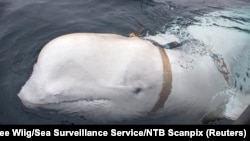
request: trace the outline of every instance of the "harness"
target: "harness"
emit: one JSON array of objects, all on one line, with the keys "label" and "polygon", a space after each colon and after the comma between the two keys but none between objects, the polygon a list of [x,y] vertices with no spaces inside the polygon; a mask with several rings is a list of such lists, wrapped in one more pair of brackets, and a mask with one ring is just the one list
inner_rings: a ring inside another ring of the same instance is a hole
[{"label": "harness", "polygon": [[[149,41],[158,48],[159,51],[161,56],[163,68],[163,75],[162,73],[163,80],[162,85],[162,89],[159,95],[159,97],[157,101],[149,113],[150,114],[151,114],[157,111],[164,106],[164,104],[167,100],[169,95],[170,95],[172,87],[172,74],[170,62],[168,57],[164,49],[172,49],[178,47],[179,47],[183,44],[182,43],[174,42],[169,43],[164,45],[162,45],[157,42],[153,40],[148,39],[144,39]],[[222,74],[224,78],[227,82],[229,85],[229,76],[230,74],[223,58],[219,56],[211,51],[210,52],[210,57],[213,59],[217,69]],[[136,34],[132,33],[128,36],[131,37],[138,37]]]},{"label": "harness", "polygon": [[[150,112],[150,114],[151,114],[157,111],[164,106],[164,104],[167,100],[169,95],[170,95],[172,87],[172,74],[170,62],[168,57],[165,51],[165,49],[170,49],[175,48],[181,46],[181,44],[176,42],[172,42],[164,45],[162,45],[152,40],[148,39],[145,39],[149,41],[158,48],[159,51],[161,56],[163,68],[163,75],[162,73],[163,78],[162,89],[159,95],[159,97],[157,101],[154,106]],[[229,77],[230,73],[224,60],[224,59],[211,51],[210,52],[210,56],[213,60],[217,69],[223,76],[227,83],[230,84],[229,80],[230,76]]]},{"label": "harness", "polygon": [[162,89],[159,95],[159,97],[157,101],[154,106],[150,112],[150,113],[154,113],[155,112],[164,106],[165,101],[169,98],[168,97],[170,94],[172,87],[172,75],[171,66],[169,60],[169,59],[164,49],[165,48],[159,47],[157,46],[158,49],[160,53],[162,59],[163,71],[162,77],[163,75]]},{"label": "harness", "polygon": [[223,58],[218,56],[217,54],[211,52],[210,55],[212,59],[213,59],[216,66],[218,70],[223,76],[225,80],[226,80],[228,84],[230,84],[229,79],[230,72],[229,71],[225,62]]}]

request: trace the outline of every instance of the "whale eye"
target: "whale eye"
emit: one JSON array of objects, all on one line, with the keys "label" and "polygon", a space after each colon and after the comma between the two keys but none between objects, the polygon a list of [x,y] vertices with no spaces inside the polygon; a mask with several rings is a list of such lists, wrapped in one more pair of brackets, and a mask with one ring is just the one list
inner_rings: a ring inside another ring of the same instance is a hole
[{"label": "whale eye", "polygon": [[138,87],[134,89],[133,93],[138,94],[140,93],[142,89],[139,87]]}]

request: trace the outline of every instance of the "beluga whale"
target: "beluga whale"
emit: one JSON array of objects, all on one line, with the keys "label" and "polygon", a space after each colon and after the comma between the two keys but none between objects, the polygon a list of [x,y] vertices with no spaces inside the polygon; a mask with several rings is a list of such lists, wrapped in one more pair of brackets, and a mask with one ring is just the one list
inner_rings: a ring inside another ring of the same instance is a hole
[{"label": "beluga whale", "polygon": [[[197,123],[215,118],[230,117],[223,112],[226,106],[221,106],[229,101],[217,94],[224,92],[231,84],[233,80],[230,62],[216,54],[211,52],[207,55],[193,56],[177,48],[171,49],[167,49],[159,44],[156,44],[150,40],[140,38],[135,36],[129,37],[114,34],[88,33],[72,33],[55,38],[43,47],[34,66],[32,74],[20,91],[18,95],[24,105],[29,108],[34,109],[46,109],[73,116],[74,117],[84,117],[84,119],[104,123],[135,120],[155,117],[180,113],[185,114],[185,119],[183,123]],[[231,118],[236,119],[239,115]]]}]

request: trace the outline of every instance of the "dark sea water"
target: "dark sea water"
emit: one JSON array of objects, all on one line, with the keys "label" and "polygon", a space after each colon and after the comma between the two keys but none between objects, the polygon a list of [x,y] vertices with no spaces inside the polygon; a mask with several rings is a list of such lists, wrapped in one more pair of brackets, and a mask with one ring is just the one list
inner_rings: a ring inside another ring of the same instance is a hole
[{"label": "dark sea water", "polygon": [[[250,0],[70,0],[6,0],[0,0],[0,124],[65,124],[69,123],[60,116],[53,120],[46,116],[39,116],[24,108],[17,95],[21,88],[31,75],[33,66],[42,47],[49,41],[58,36],[69,33],[78,32],[114,33],[126,36],[132,32],[137,32],[145,35],[146,33],[153,35],[166,29],[174,25],[181,27],[185,27],[197,21],[196,17],[212,12],[224,10],[237,9],[246,6],[250,6]],[[241,19],[249,25],[250,19]],[[170,121],[176,122],[173,117]],[[88,122],[83,121],[82,124],[87,124]],[[235,20],[232,18],[228,17],[229,20]],[[243,32],[250,32],[247,30]]]}]

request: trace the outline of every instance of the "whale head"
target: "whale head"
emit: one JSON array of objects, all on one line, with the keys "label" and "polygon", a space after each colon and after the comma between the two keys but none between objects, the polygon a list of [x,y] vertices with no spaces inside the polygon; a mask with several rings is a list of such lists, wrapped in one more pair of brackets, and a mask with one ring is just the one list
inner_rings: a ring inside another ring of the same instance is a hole
[{"label": "whale head", "polygon": [[[148,116],[157,102],[162,88],[163,79],[162,74],[163,74],[161,60],[158,49],[154,47],[150,44],[137,39],[124,38],[119,36],[84,34],[74,34],[60,37],[52,41],[45,46],[39,55],[38,60],[33,69],[33,73],[27,82],[21,89],[18,95],[24,105],[29,108],[36,109],[46,109],[55,111],[59,113],[67,114],[77,116],[96,121],[117,121],[131,119]],[[128,43],[126,47],[119,47],[121,42]],[[113,43],[109,43],[112,39]],[[91,43],[91,47],[87,46]],[[99,40],[98,42],[92,42]]]}]

